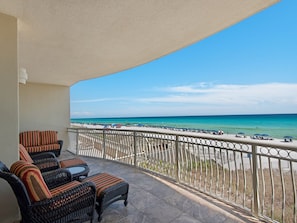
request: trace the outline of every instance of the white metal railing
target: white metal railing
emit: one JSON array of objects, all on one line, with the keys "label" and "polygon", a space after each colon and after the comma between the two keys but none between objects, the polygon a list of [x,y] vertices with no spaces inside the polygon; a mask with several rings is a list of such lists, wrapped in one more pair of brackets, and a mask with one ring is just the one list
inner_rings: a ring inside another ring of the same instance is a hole
[{"label": "white metal railing", "polygon": [[69,128],[70,150],[79,155],[89,156],[113,160],[140,168],[169,178],[179,183],[207,194],[227,203],[235,205],[249,211],[258,218],[273,222],[292,222],[297,223],[297,196],[296,192],[297,164],[297,147],[289,143],[278,143],[271,141],[263,141],[247,139],[230,138],[205,134],[165,132],[113,129]]}]

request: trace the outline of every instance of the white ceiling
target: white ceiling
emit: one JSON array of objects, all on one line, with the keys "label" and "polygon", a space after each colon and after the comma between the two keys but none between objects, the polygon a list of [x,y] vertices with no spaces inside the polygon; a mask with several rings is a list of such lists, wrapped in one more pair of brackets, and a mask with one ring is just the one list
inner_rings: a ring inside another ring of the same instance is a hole
[{"label": "white ceiling", "polygon": [[277,2],[279,0],[0,0],[0,12],[17,17],[19,21],[19,67],[26,68],[29,76],[29,82],[53,84],[70,86],[78,81],[110,74],[143,64],[158,58],[194,43],[248,17],[261,10]]}]

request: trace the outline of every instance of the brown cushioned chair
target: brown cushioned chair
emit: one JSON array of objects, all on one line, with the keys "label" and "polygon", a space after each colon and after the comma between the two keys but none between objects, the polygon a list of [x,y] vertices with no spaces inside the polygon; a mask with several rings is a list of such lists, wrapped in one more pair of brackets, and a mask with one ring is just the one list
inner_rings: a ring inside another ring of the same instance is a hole
[{"label": "brown cushioned chair", "polygon": [[19,152],[20,160],[22,160],[26,161],[35,165],[39,168],[41,172],[45,172],[53,170],[60,168],[67,168],[77,166],[84,166],[86,170],[85,171],[85,175],[86,177],[89,171],[89,168],[86,162],[78,158],[74,158],[60,161],[56,158],[55,154],[50,152],[46,152],[34,155],[30,155],[26,149],[22,144],[19,144]]},{"label": "brown cushioned chair", "polygon": [[58,140],[58,133],[57,131],[49,130],[43,131],[35,130],[33,131],[29,131],[21,132],[19,135],[19,141],[26,149],[29,153],[30,155],[37,154],[45,152],[53,152],[58,157],[60,154],[63,145],[63,141],[62,140]]},{"label": "brown cushioned chair", "polygon": [[69,182],[58,187],[49,188],[42,176],[40,170],[34,165],[24,161],[17,161],[12,165],[10,171],[0,160],[0,177],[7,181],[10,185],[17,199],[21,214],[21,223],[46,223],[83,222],[88,221],[92,222],[93,218],[96,192],[95,185],[91,182],[85,182],[83,183],[76,181]]},{"label": "brown cushioned chair", "polygon": [[[120,200],[124,200],[124,205],[127,206],[128,200],[129,184],[122,179],[118,177],[111,175],[107,173],[99,173],[88,177],[82,178],[81,182],[93,182],[96,187],[96,209],[98,216],[98,221],[101,221],[103,212],[109,205],[115,202]],[[75,158],[73,159],[63,160],[58,163],[54,167],[68,168],[72,166],[77,166],[84,165],[80,159]],[[20,158],[35,164],[27,152],[25,148],[20,145]],[[47,167],[45,163],[40,162],[36,164],[40,168],[45,165],[46,166],[42,168],[50,169],[48,168],[54,169],[51,167]],[[56,185],[61,182],[54,181],[50,184]],[[87,176],[89,169],[87,169],[87,172],[81,175]],[[79,179],[79,177],[75,178],[72,174],[71,179]],[[53,162],[49,162],[50,164]]]},{"label": "brown cushioned chair", "polygon": [[[107,173],[100,173],[84,178],[82,178],[82,182],[91,182],[95,183],[96,189],[96,210],[98,214],[98,221],[101,221],[103,211],[111,204],[119,200],[124,200],[125,207],[128,203],[127,199],[128,199],[129,184],[122,179],[114,176]],[[40,160],[37,159],[33,160],[24,147],[23,148],[21,144],[19,148],[20,154],[20,159],[34,164],[44,173],[45,171],[56,169],[61,167],[61,169],[66,169],[73,166],[77,166],[86,165],[87,171],[79,176],[87,176],[89,171],[87,164],[83,161],[77,158],[65,160],[59,162],[54,158],[47,158],[44,160],[40,159],[42,154],[38,154],[37,156]],[[47,183],[55,186],[60,183],[60,181],[56,182],[52,179],[51,183]],[[76,179],[80,177],[75,177],[72,173],[71,180]]]}]

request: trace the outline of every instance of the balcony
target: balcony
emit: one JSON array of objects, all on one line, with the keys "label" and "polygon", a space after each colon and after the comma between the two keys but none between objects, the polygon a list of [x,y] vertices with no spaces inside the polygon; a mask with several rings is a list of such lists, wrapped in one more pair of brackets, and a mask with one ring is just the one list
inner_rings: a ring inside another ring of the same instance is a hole
[{"label": "balcony", "polygon": [[[191,191],[173,182],[165,180],[155,175],[145,172],[138,168],[109,160],[98,158],[82,156],[81,158],[87,162],[91,170],[89,175],[101,172],[107,172],[125,179],[130,185],[129,193],[128,204],[125,208],[123,201],[118,201],[107,208],[103,213],[103,217],[101,223],[135,222],[150,223],[154,222],[159,223],[176,223],[207,222],[217,223],[226,222],[230,223],[247,222],[260,222],[248,214],[233,207],[221,203],[196,191]],[[67,151],[62,153],[61,159],[66,159],[75,156]],[[97,219],[97,214],[94,218]]]},{"label": "balcony", "polygon": [[[69,109],[69,87],[82,80],[101,77],[134,67],[156,59],[208,37],[257,13],[278,2],[278,0],[231,1],[227,0],[216,1],[215,5],[212,1],[156,1],[142,1],[128,0],[115,5],[115,1],[78,1],[74,4],[70,1],[28,1],[22,5],[19,0],[5,0],[0,2],[0,13],[1,35],[0,41],[1,55],[0,77],[1,91],[0,101],[6,105],[1,107],[1,161],[10,164],[19,158],[17,150],[19,133],[27,130],[44,129],[56,129],[59,133],[59,138],[64,140],[68,137],[66,129],[69,125],[70,116]],[[1,181],[0,199],[4,201],[0,203],[0,220],[6,222],[12,222],[10,218],[17,215],[17,205],[12,199],[5,199],[13,195]],[[22,68],[26,69],[28,74],[28,80],[26,85],[18,83],[19,72]]]},{"label": "balcony", "polygon": [[113,204],[114,208],[108,208],[103,215],[103,222],[118,222],[122,221],[135,222],[271,222],[297,222],[296,213],[297,208],[296,197],[297,157],[296,144],[238,138],[231,139],[224,136],[216,136],[204,134],[168,131],[161,132],[115,129],[101,129],[69,128],[70,150],[74,154],[83,156],[89,164],[92,171],[90,175],[97,172],[107,172],[123,178],[130,184],[129,203],[126,208],[121,202]]}]

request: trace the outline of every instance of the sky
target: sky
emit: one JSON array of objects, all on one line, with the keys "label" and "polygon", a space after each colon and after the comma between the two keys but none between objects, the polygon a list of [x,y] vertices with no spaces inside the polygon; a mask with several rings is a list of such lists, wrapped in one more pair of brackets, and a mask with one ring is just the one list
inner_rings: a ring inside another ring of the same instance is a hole
[{"label": "sky", "polygon": [[71,118],[141,117],[164,116],[211,115],[263,114],[297,113],[297,0],[284,0],[263,11],[214,35],[185,48],[146,64],[124,71],[98,78],[79,82],[70,88],[70,102]]}]

